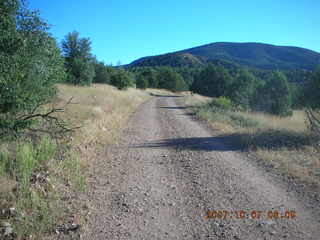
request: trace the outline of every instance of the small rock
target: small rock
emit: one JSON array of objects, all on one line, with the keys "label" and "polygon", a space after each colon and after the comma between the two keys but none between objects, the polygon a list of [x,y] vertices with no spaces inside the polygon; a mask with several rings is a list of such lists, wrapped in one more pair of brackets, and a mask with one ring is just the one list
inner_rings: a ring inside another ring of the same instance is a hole
[{"label": "small rock", "polygon": [[10,208],[9,209],[10,215],[12,216],[16,215],[16,209],[12,207]]},{"label": "small rock", "polygon": [[13,228],[10,226],[12,225],[5,227],[4,236],[7,236],[12,234],[13,232]]},{"label": "small rock", "polygon": [[79,224],[73,223],[69,226],[68,230],[73,231],[77,230],[80,226]]},{"label": "small rock", "polygon": [[7,222],[3,222],[2,225],[4,227],[11,227],[11,224]]}]

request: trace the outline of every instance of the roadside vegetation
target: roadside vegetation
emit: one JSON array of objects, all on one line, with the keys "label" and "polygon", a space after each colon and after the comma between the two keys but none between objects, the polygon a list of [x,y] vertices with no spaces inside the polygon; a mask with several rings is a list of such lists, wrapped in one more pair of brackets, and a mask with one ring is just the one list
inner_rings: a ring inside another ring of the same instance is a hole
[{"label": "roadside vegetation", "polygon": [[214,129],[220,130],[225,137],[238,146],[252,153],[263,161],[264,165],[270,168],[275,168],[287,176],[305,183],[317,189],[320,187],[320,145],[320,138],[319,134],[311,129],[311,122],[309,121],[305,111],[299,110],[294,110],[292,116],[285,117],[281,117],[265,113],[258,112],[240,111],[234,107],[232,101],[224,97],[214,99],[207,103],[193,108],[197,116],[209,122]]}]

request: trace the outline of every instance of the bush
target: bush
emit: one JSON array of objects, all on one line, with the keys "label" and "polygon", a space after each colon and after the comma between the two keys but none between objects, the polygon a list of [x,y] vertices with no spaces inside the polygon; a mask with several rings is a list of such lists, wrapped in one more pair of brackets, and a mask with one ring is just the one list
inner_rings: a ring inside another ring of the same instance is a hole
[{"label": "bush", "polygon": [[120,90],[126,90],[128,87],[133,86],[133,77],[130,72],[126,72],[128,71],[121,69],[119,70],[111,76],[111,81],[109,82]]},{"label": "bush", "polygon": [[92,82],[95,75],[94,67],[92,63],[82,58],[75,57],[73,60],[70,64],[70,69],[68,69],[67,82],[77,85],[86,86],[90,86]]},{"label": "bush", "polygon": [[141,75],[139,75],[136,81],[136,87],[142,89],[146,89],[148,87],[148,83],[147,79],[146,79]]},{"label": "bush", "polygon": [[11,136],[28,127],[34,122],[34,118],[29,117],[36,114],[39,106],[44,104],[56,94],[55,84],[64,80],[65,75],[64,62],[59,49],[55,41],[48,32],[48,25],[40,19],[37,12],[32,12],[24,8],[22,2],[17,0],[5,0],[0,3],[1,14],[0,15],[0,115],[0,137],[6,137]]},{"label": "bush", "polygon": [[101,83],[110,84],[111,78],[112,75],[115,70],[113,69],[115,68],[106,65],[102,62],[97,62],[97,60],[94,64],[95,72],[95,76],[93,80],[94,83]]},{"label": "bush", "polygon": [[232,101],[229,99],[225,97],[218,97],[220,98],[213,99],[209,104],[210,107],[219,108],[217,109],[224,110],[228,110],[232,109],[233,105]]},{"label": "bush", "polygon": [[175,72],[172,68],[167,67],[162,67],[158,73],[158,76],[159,88],[167,89],[173,91],[183,91],[187,89],[187,86],[182,77],[179,73]]}]

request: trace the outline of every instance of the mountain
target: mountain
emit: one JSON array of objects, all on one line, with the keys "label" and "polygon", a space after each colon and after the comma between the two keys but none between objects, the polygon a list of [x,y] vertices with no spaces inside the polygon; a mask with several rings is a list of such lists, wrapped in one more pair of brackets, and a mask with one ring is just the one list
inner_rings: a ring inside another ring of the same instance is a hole
[{"label": "mountain", "polygon": [[278,46],[260,43],[243,43],[217,42],[176,52],[155,56],[144,57],[134,61],[128,65],[129,67],[146,66],[165,66],[180,67],[184,66],[189,67],[194,67],[201,66],[210,62],[220,63],[223,65],[227,64],[236,65],[238,64],[252,68],[263,69],[277,69],[281,70],[300,69],[313,70],[318,65],[320,65],[320,53],[308,49],[288,46]]}]

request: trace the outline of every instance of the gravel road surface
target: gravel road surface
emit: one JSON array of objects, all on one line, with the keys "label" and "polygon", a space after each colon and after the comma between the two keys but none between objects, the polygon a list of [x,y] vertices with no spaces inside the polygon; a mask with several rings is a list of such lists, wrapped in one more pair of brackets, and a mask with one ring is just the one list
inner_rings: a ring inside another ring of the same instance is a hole
[{"label": "gravel road surface", "polygon": [[[320,226],[319,203],[306,201],[301,193],[297,193],[292,185],[277,178],[248,158],[245,153],[230,144],[216,132],[186,112],[183,106],[183,97],[165,96],[153,98],[140,106],[136,113],[131,117],[128,128],[124,133],[121,143],[107,148],[98,160],[92,171],[95,177],[93,190],[89,194],[88,198],[93,209],[86,228],[81,237],[83,239],[97,240],[110,239],[114,240],[127,239],[151,240],[156,239],[229,239],[237,240],[280,239],[320,239]],[[205,218],[210,210],[211,218]],[[269,217],[274,216],[280,214],[278,219]]]}]

